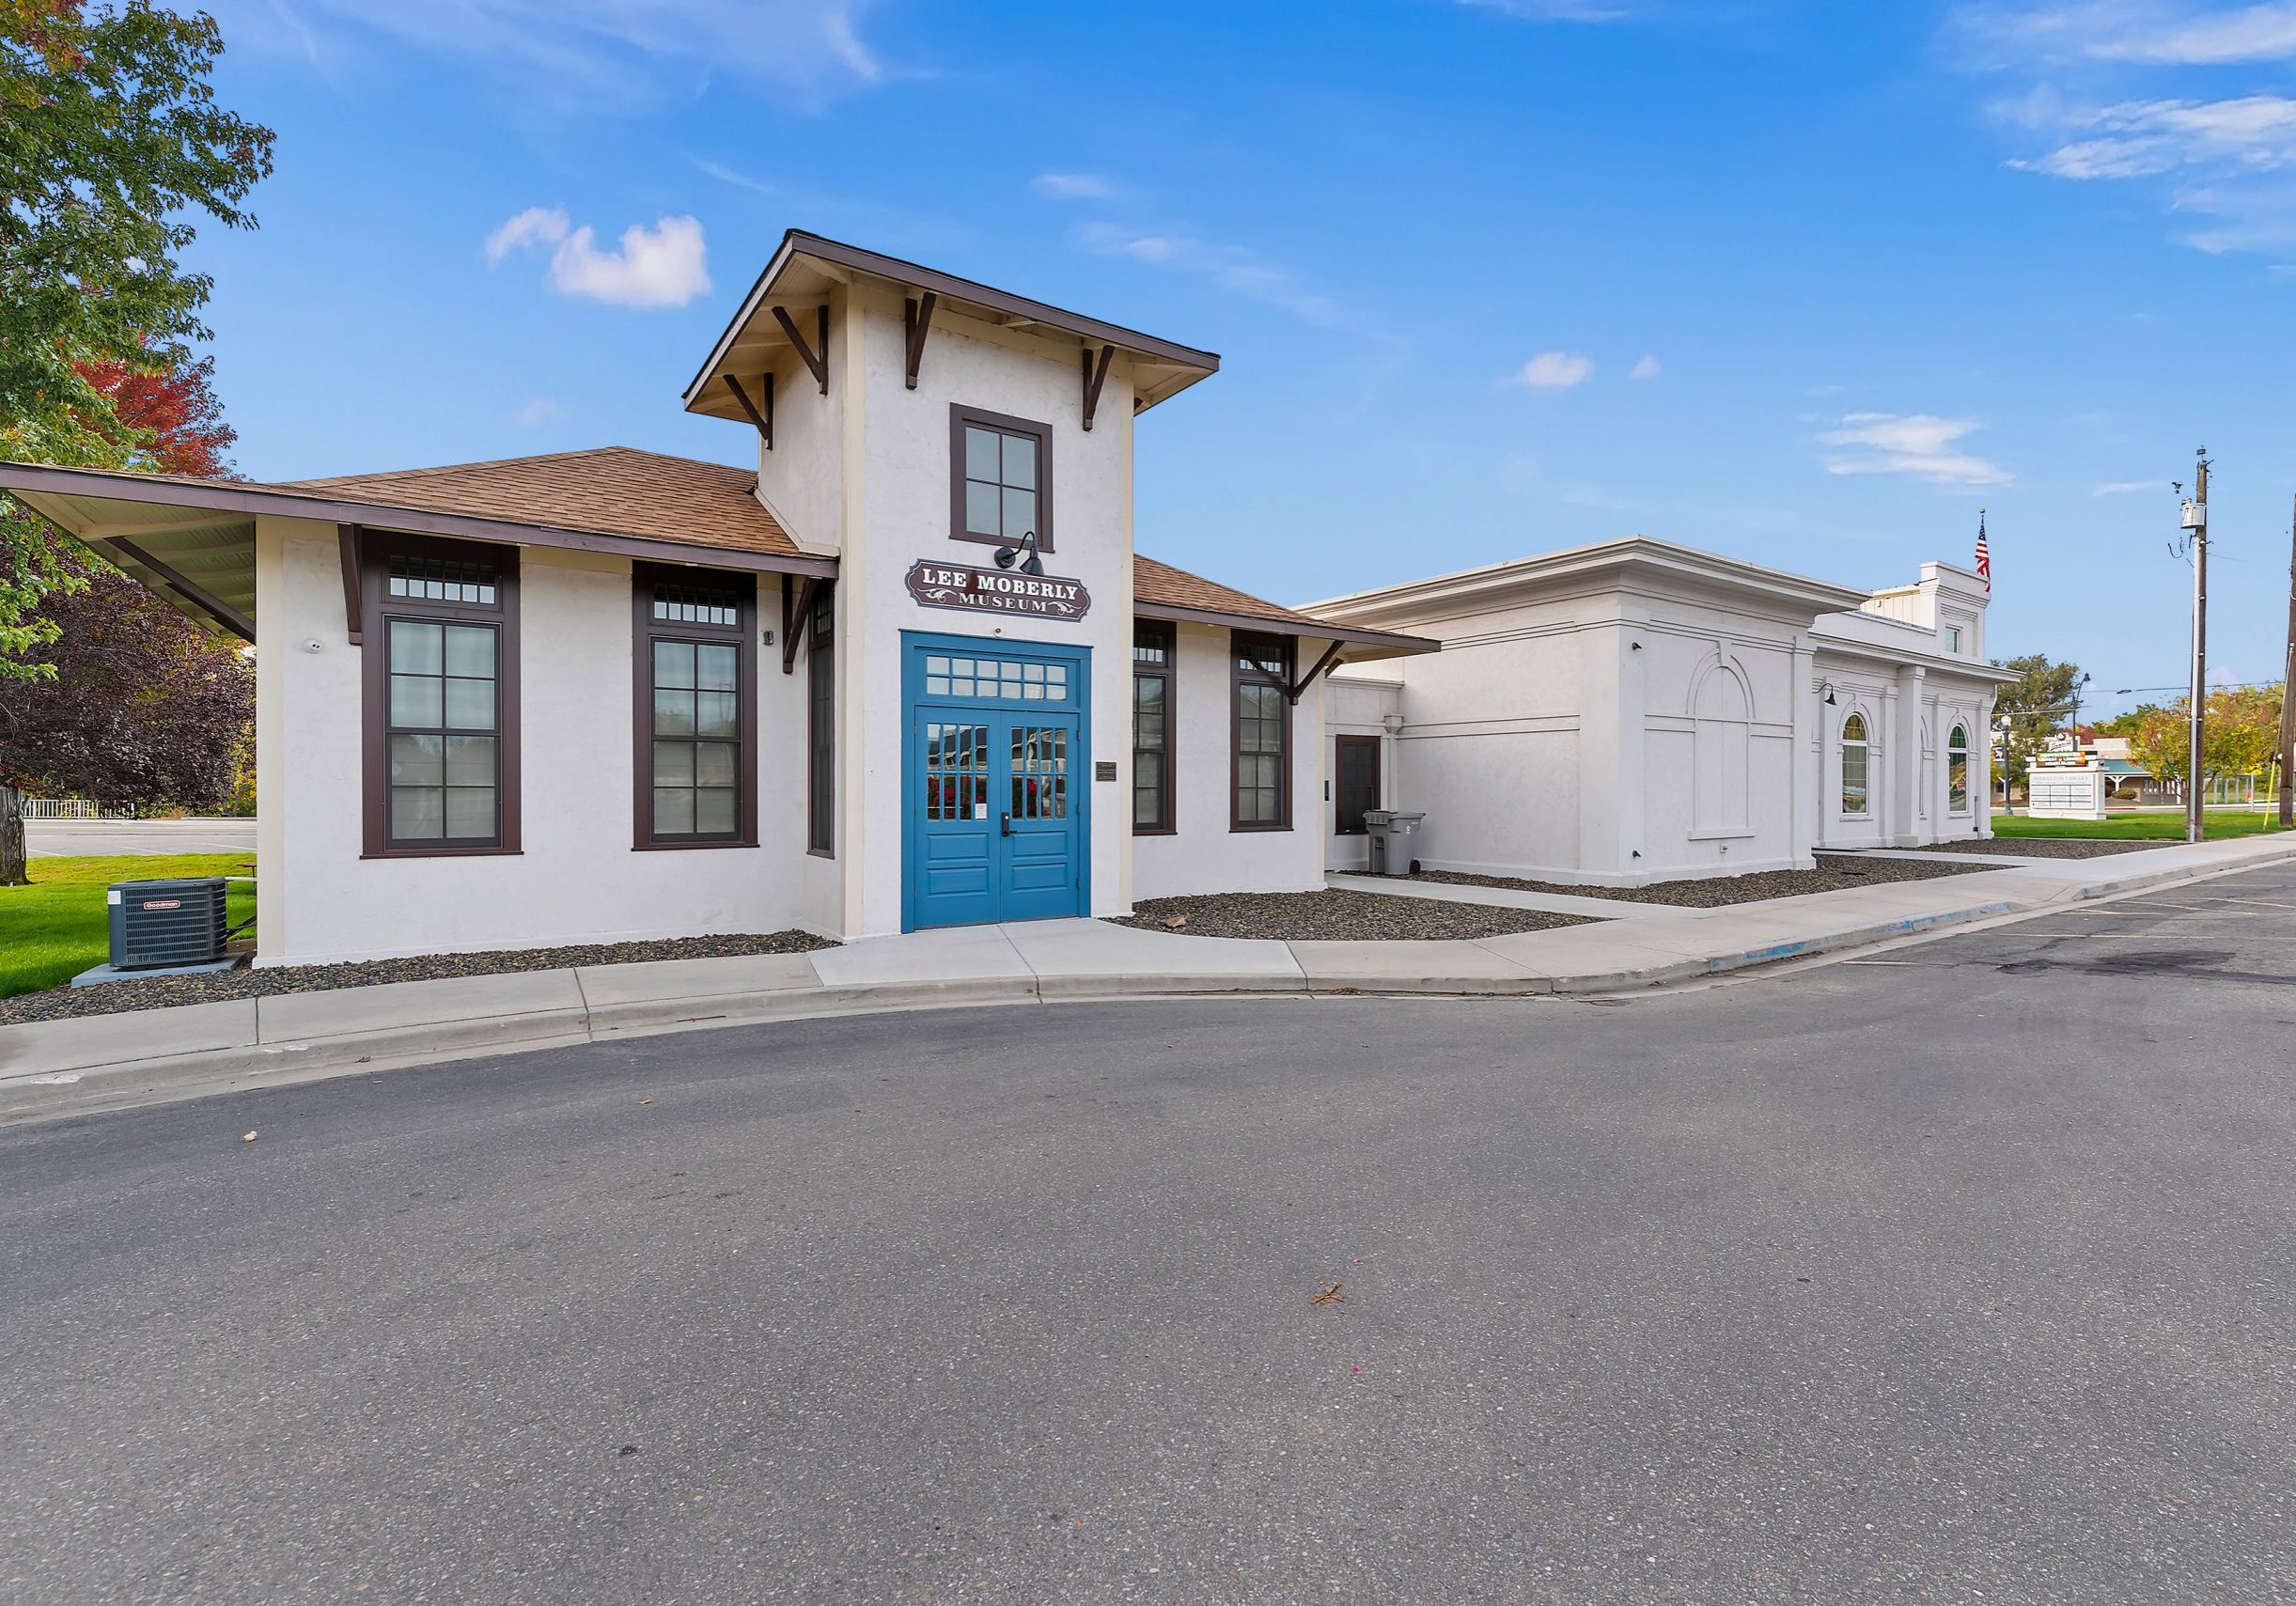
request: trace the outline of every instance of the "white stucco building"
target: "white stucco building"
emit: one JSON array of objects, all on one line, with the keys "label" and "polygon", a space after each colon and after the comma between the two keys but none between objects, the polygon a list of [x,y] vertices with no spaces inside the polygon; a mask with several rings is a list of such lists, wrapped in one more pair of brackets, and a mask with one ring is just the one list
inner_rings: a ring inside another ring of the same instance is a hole
[{"label": "white stucco building", "polygon": [[[1983,659],[1984,583],[1967,571],[1928,563],[1917,585],[1869,594],[1637,536],[1310,604],[1318,617],[1440,639],[1441,654],[1337,671],[1326,695],[1335,731],[1372,741],[1386,797],[1429,816],[1414,851],[1427,867],[1602,886],[1809,865],[1819,848],[1914,847],[1954,835],[1990,836],[1986,733],[2001,675]],[[1364,840],[1334,835],[1326,850],[1335,869],[1364,863]]]},{"label": "white stucco building", "polygon": [[[800,928],[850,940],[940,925],[1127,912],[1138,898],[1201,892],[1307,890],[1360,857],[1366,806],[1426,806],[1430,863],[1608,882],[1806,863],[1812,847],[1985,832],[1982,777],[1958,788],[1949,730],[1982,731],[1994,678],[1982,662],[1983,592],[1963,573],[1930,565],[1919,585],[1873,597],[1638,538],[1290,610],[1157,562],[1133,550],[1133,419],[1218,369],[1212,354],[856,247],[791,232],[683,393],[683,405],[749,437],[755,461],[740,467],[619,448],[266,485],[5,464],[0,485],[195,616],[258,644],[259,962],[272,963]],[[1863,764],[1865,808],[1850,808],[1843,766]]]}]

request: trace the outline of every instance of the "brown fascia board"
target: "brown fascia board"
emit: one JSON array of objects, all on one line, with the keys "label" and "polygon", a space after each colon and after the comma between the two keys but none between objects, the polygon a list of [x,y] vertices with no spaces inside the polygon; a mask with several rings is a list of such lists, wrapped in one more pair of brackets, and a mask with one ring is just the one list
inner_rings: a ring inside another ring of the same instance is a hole
[{"label": "brown fascia board", "polygon": [[1260,633],[1335,641],[1346,645],[1386,649],[1395,656],[1440,651],[1443,645],[1435,639],[1335,624],[1320,620],[1285,620],[1258,616],[1135,600],[1133,612],[1137,617],[1236,629]]},{"label": "brown fascia board", "polygon": [[1159,361],[1212,374],[1220,367],[1219,354],[1180,345],[917,264],[806,232],[789,229],[683,394],[689,411],[738,336],[792,260],[800,255],[938,296],[945,302],[962,302]]},{"label": "brown fascia board", "polygon": [[669,563],[755,572],[782,572],[827,577],[838,572],[836,558],[793,556],[465,515],[441,513],[368,502],[345,501],[241,482],[187,482],[114,471],[66,468],[0,461],[0,490],[96,497],[148,505],[213,509],[251,517],[265,515],[540,547],[597,552]]}]

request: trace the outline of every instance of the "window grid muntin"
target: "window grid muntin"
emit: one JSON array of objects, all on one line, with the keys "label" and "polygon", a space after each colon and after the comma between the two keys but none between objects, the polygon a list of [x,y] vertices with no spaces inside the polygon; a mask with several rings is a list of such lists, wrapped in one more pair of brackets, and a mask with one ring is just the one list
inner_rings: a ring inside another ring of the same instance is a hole
[{"label": "window grid muntin", "polygon": [[987,818],[990,726],[974,723],[932,721],[926,724],[926,818],[930,820],[979,819]]},{"label": "window grid muntin", "polygon": [[952,652],[929,652],[925,658],[923,684],[926,695],[971,700],[1066,704],[1070,701],[1072,690],[1068,664]]},{"label": "window grid muntin", "polygon": [[1844,720],[1841,741],[1841,805],[1844,816],[1863,816],[1870,813],[1870,752],[1867,725],[1862,714],[1852,713]]},{"label": "window grid muntin", "polygon": [[1157,833],[1172,831],[1172,689],[1177,631],[1167,624],[1136,623],[1133,647],[1132,824],[1135,833]]},{"label": "window grid muntin", "polygon": [[1069,751],[1067,728],[1059,726],[1035,727],[1015,725],[1010,728],[1008,756],[1011,816],[1014,819],[1065,819],[1068,816],[1068,777]]},{"label": "window grid muntin", "polygon": [[397,600],[441,601],[490,607],[498,605],[500,568],[488,560],[396,553],[387,561],[386,595]]},{"label": "window grid muntin", "polygon": [[1288,693],[1292,647],[1288,638],[1235,634],[1231,643],[1231,830],[1279,830],[1291,828],[1290,764],[1290,707]]},{"label": "window grid muntin", "polygon": [[652,794],[652,834],[656,839],[732,840],[742,834],[742,647],[735,642],[657,634],[651,637],[653,703],[648,782]]},{"label": "window grid muntin", "polygon": [[654,585],[650,615],[655,622],[735,628],[740,624],[740,595],[729,588],[686,583],[664,582]]},{"label": "window grid muntin", "polygon": [[383,694],[384,837],[388,847],[452,848],[492,845],[502,838],[500,720],[501,626],[457,617],[427,618],[386,614],[383,618]]}]

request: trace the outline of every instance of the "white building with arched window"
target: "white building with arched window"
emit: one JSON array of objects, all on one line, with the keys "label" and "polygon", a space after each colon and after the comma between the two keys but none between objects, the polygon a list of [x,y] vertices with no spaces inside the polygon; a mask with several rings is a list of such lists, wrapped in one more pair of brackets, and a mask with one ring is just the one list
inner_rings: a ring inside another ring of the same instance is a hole
[{"label": "white building with arched window", "polygon": [[[1916,584],[1871,594],[1638,536],[1315,603],[1318,617],[1441,640],[1441,653],[1347,667],[1332,677],[1329,719],[1336,740],[1377,741],[1386,805],[1429,813],[1414,851],[1429,868],[1607,885],[1806,866],[1820,848],[1916,847],[1949,837],[1991,835],[1985,741],[2001,674],[1984,659],[1985,583],[1963,569],[1930,562]],[[1334,870],[1366,863],[1364,838],[1335,834],[1326,850]]]}]

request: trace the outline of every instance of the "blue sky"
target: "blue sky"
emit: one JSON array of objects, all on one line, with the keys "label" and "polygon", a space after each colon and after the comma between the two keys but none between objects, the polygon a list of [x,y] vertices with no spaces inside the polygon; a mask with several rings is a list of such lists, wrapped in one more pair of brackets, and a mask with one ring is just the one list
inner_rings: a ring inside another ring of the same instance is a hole
[{"label": "blue sky", "polygon": [[1991,649],[2078,658],[2101,692],[2181,678],[2189,570],[2165,549],[2196,444],[2215,456],[2212,660],[2226,678],[2277,678],[2285,617],[2296,385],[2296,2],[2227,7],[2193,0],[1501,0],[1249,6],[945,5],[914,0],[209,0],[226,31],[221,93],[281,135],[254,234],[205,233],[193,259],[213,274],[218,382],[253,478],[396,468],[616,443],[744,461],[746,431],[679,412],[679,392],[786,226],[810,228],[1223,352],[1224,372],[1143,419],[1137,464],[1141,549],[1289,601],[1636,531],[1863,586],[1910,581],[1925,557],[1968,562],[1979,507],[1989,507],[1997,582]]}]

